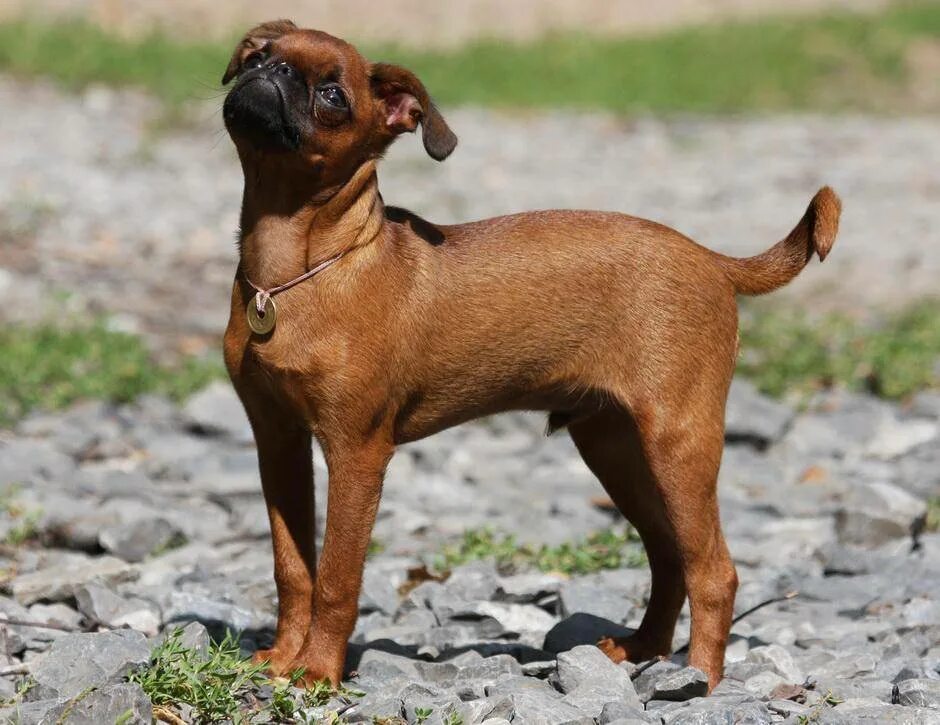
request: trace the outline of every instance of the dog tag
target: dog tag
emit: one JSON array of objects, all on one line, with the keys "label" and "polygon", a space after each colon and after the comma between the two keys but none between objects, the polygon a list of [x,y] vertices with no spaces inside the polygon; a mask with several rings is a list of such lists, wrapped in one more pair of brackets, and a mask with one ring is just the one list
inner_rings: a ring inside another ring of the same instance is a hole
[{"label": "dog tag", "polygon": [[259,335],[267,335],[273,330],[276,324],[277,311],[274,299],[268,298],[263,313],[259,312],[257,304],[258,294],[247,304],[247,318],[250,329],[255,333]]}]

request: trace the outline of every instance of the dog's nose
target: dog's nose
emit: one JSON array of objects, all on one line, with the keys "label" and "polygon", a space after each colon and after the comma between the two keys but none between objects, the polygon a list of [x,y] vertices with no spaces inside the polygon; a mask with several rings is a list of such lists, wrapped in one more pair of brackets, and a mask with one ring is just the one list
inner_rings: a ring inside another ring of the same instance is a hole
[{"label": "dog's nose", "polygon": [[284,76],[290,79],[296,79],[299,75],[298,71],[291,65],[285,62],[278,62],[271,70],[271,72]]}]

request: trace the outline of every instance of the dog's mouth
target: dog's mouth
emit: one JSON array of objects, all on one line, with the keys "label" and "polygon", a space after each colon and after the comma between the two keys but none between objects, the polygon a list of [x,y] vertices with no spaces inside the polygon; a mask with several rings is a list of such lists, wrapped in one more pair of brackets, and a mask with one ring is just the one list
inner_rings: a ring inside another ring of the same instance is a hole
[{"label": "dog's mouth", "polygon": [[226,98],[223,107],[223,117],[229,133],[243,139],[259,150],[272,151],[282,150],[297,151],[301,144],[301,132],[297,124],[291,120],[289,105],[282,88],[274,80],[261,76],[254,76],[235,86]]}]

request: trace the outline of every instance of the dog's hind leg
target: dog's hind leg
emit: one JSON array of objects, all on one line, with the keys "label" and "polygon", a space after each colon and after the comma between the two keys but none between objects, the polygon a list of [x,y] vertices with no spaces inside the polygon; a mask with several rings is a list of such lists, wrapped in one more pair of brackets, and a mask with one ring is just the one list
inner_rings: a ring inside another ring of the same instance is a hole
[{"label": "dog's hind leg", "polygon": [[615,661],[629,660],[638,662],[669,653],[672,648],[673,633],[686,593],[675,536],[654,480],[644,457],[637,427],[630,415],[618,410],[607,410],[568,425],[569,433],[587,465],[600,481],[618,508],[640,534],[650,562],[652,582],[649,604],[640,627],[631,637],[615,640],[608,638],[600,643],[601,648]]},{"label": "dog's hind leg", "polygon": [[692,621],[689,663],[708,674],[710,689],[721,679],[725,649],[731,623],[737,578],[721,529],[718,511],[716,481],[723,444],[723,414],[717,402],[711,404],[699,398],[683,409],[668,410],[660,405],[634,411],[633,415],[610,409],[570,426],[571,435],[588,466],[594,471],[624,515],[634,524],[644,541],[652,570],[652,589],[648,609],[639,630],[629,639],[602,641],[601,646],[613,659],[629,658],[636,661],[670,652],[676,619],[688,591]]}]

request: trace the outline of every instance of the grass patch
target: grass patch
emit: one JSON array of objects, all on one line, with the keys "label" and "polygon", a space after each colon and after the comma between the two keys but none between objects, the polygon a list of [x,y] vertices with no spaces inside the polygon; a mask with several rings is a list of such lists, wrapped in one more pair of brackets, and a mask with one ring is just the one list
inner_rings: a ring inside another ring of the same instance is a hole
[{"label": "grass patch", "polygon": [[144,393],[160,393],[179,400],[202,388],[210,381],[225,374],[221,362],[189,359],[172,368],[155,364],[140,337],[109,330],[102,322],[90,326],[65,328],[48,324],[37,327],[10,326],[0,329],[0,425],[8,425],[33,409],[58,409],[78,399],[92,398],[121,402],[129,401]]},{"label": "grass patch", "polygon": [[738,372],[754,381],[763,392],[777,397],[791,391],[807,393],[817,389],[838,385],[849,389],[866,391],[891,399],[901,399],[919,390],[938,386],[940,371],[940,300],[926,300],[872,324],[858,323],[843,315],[833,314],[818,320],[809,320],[802,312],[791,310],[743,309],[741,323],[741,352],[738,363]]},{"label": "grass patch", "polygon": [[638,536],[632,528],[628,526],[622,530],[609,529],[597,532],[578,542],[568,542],[555,546],[534,547],[518,543],[513,535],[500,535],[487,528],[467,530],[457,544],[445,548],[437,563],[439,569],[449,569],[472,561],[493,560],[499,570],[510,571],[533,568],[547,572],[557,572],[568,575],[586,574],[606,569],[644,566],[647,560]]},{"label": "grass patch", "polygon": [[[426,51],[397,47],[363,47],[367,57],[404,63],[420,75],[440,103],[510,107],[588,108],[627,112],[729,112],[784,109],[861,110],[897,110],[898,96],[908,74],[906,54],[912,43],[940,38],[940,4],[921,1],[896,5],[874,14],[833,13],[799,18],[770,18],[680,29],[650,36],[607,38],[567,33],[526,42],[478,41],[453,50]],[[159,33],[132,40],[115,37],[86,22],[43,24],[32,21],[0,23],[0,69],[13,73],[50,76],[73,88],[96,82],[142,87],[173,103],[213,95],[234,44],[186,42]]]},{"label": "grass patch", "polygon": [[11,525],[3,538],[3,543],[12,546],[17,547],[37,539],[38,535],[38,523],[42,516],[42,511],[38,509],[27,509],[16,499],[21,490],[21,486],[15,483],[6,487],[0,494],[0,512],[4,513],[11,521]]},{"label": "grass patch", "polygon": [[[131,674],[127,679],[140,685],[150,698],[155,708],[169,709],[182,705],[191,706],[195,722],[231,721],[236,724],[254,722],[305,722],[303,710],[324,705],[334,696],[348,697],[359,694],[346,690],[336,691],[326,683],[320,683],[300,692],[294,686],[303,674],[302,669],[292,673],[291,677],[272,680],[264,672],[265,664],[253,664],[241,655],[237,639],[228,632],[222,642],[211,642],[206,653],[182,644],[182,630],[177,629],[169,633],[161,644],[154,649],[149,665]],[[271,687],[270,697],[262,704],[255,696],[259,687]]]},{"label": "grass patch", "polygon": [[928,532],[940,532],[940,496],[935,496],[930,498],[927,503],[928,507],[925,527]]}]

